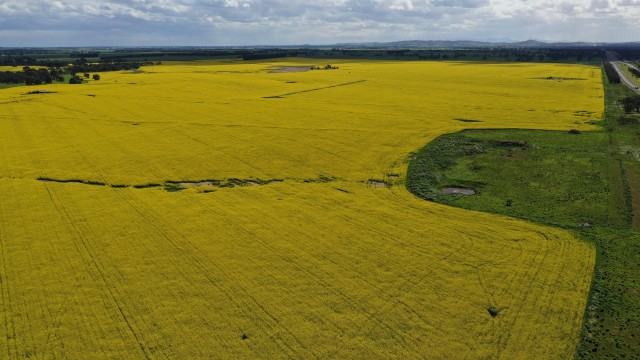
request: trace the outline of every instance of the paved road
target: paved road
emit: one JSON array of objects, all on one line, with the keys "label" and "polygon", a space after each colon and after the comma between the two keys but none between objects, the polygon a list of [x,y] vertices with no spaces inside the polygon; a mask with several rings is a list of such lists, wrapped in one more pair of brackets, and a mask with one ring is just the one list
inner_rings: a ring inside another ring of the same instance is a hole
[{"label": "paved road", "polygon": [[611,62],[614,66],[615,69],[619,75],[623,83],[640,94],[640,90],[638,86],[629,79],[626,76],[621,70],[621,66],[631,66],[635,68],[635,66],[625,62],[613,61],[615,62]]}]

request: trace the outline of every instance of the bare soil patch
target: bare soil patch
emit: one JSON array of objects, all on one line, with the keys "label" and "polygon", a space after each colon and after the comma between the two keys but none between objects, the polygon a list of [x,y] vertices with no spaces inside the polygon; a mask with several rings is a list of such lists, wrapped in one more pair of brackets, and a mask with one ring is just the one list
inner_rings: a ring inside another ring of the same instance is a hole
[{"label": "bare soil patch", "polygon": [[309,71],[313,68],[309,66],[284,66],[286,67],[282,67],[275,69],[273,69],[268,72],[272,73],[287,73],[304,72]]},{"label": "bare soil patch", "polygon": [[373,180],[368,180],[367,184],[375,188],[384,188],[391,187],[391,185],[383,181],[379,180],[375,180],[371,179]]},{"label": "bare soil patch", "polygon": [[472,189],[468,189],[452,187],[447,187],[442,189],[442,192],[448,195],[468,195],[466,196],[475,195],[476,191]]}]

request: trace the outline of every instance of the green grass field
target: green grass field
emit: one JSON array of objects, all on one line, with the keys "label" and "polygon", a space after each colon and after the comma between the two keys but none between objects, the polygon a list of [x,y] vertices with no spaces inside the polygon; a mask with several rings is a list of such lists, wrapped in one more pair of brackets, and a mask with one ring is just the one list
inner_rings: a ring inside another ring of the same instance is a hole
[{"label": "green grass field", "polygon": [[624,65],[621,65],[620,67],[621,71],[625,74],[627,78],[637,86],[640,86],[640,78],[637,77],[630,72],[628,66]]},{"label": "green grass field", "polygon": [[[624,226],[626,221],[624,209],[619,209],[616,196],[620,191],[615,183],[618,174],[616,164],[609,162],[608,149],[608,136],[603,132],[587,132],[575,135],[565,131],[499,130],[474,130],[441,137],[424,148],[410,167],[409,188],[421,196],[451,205],[477,210],[494,212],[564,227],[574,228],[584,223],[602,226]],[[479,193],[475,196],[447,195],[441,189],[446,187],[472,188]],[[435,176],[426,176],[418,169],[424,169]],[[555,204],[552,212],[549,208],[549,204]]]}]

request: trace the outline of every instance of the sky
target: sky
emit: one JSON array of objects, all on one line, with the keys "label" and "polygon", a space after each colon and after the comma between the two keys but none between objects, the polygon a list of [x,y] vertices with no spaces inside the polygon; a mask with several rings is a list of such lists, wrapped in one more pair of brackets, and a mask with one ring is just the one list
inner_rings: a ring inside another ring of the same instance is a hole
[{"label": "sky", "polygon": [[350,0],[120,0],[98,1],[64,0],[0,0],[0,47],[41,46],[213,46],[329,44],[353,42],[378,42],[409,40],[514,40],[617,42],[640,41],[640,0]]}]

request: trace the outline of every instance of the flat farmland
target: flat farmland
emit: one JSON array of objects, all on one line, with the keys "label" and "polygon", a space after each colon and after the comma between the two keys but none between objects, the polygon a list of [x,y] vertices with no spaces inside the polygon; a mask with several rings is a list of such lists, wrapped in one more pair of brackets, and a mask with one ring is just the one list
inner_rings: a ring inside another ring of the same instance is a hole
[{"label": "flat farmland", "polygon": [[[17,87],[0,90],[0,216],[2,311],[0,346],[4,358],[348,358],[450,358],[571,358],[578,342],[595,259],[594,247],[568,232],[501,216],[442,206],[413,197],[403,186],[408,163],[416,151],[440,135],[470,128],[518,128],[589,131],[601,116],[604,104],[600,69],[582,65],[344,61],[293,59],[286,62],[191,62],[142,67],[138,72],[101,73],[101,80],[79,85],[38,86],[50,93],[26,94],[35,88]],[[323,66],[329,62],[339,69],[271,73],[281,67]]]}]

